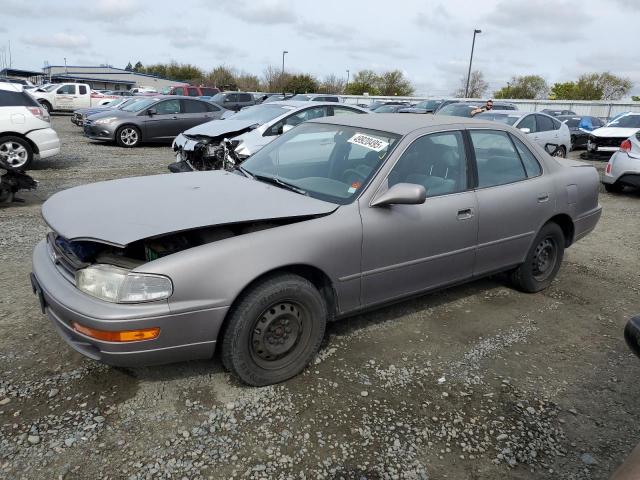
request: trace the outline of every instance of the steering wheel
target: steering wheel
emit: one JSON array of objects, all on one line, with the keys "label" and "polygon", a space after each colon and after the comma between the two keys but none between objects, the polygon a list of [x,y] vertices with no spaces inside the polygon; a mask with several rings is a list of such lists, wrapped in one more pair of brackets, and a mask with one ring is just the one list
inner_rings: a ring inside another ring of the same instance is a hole
[{"label": "steering wheel", "polygon": [[350,168],[345,170],[342,175],[342,179],[344,183],[351,185],[357,182],[361,184],[366,180],[366,176],[354,169]]}]

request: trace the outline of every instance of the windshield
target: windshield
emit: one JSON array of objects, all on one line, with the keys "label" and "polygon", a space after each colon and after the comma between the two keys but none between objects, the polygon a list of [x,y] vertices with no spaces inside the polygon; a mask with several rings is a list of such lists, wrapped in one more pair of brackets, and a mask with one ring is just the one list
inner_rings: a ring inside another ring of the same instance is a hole
[{"label": "windshield", "polygon": [[309,196],[338,204],[346,204],[351,202],[373,176],[379,167],[385,160],[401,136],[395,134],[347,126],[309,122],[302,124],[281,136],[249,158],[242,165],[246,171],[252,175],[276,178],[306,192]]},{"label": "windshield", "polygon": [[59,86],[60,85],[55,84],[51,84],[46,86],[40,87],[39,87],[40,89],[48,92],[53,90]]},{"label": "windshield", "polygon": [[138,112],[157,102],[157,98],[141,98],[141,99],[128,105],[124,106],[121,110],[131,112]]},{"label": "windshield", "polygon": [[395,113],[399,108],[403,108],[403,106],[391,105],[383,105],[373,110],[374,112],[379,113]]},{"label": "windshield", "polygon": [[263,124],[293,109],[293,107],[281,105],[263,105],[252,106],[244,109],[233,115],[233,120],[249,120],[259,124]]},{"label": "windshield", "polygon": [[419,103],[415,105],[415,108],[418,108],[428,110],[433,110],[437,108],[442,102],[441,100],[428,100]]},{"label": "windshield", "polygon": [[300,101],[309,101],[311,97],[307,95],[297,94],[292,97],[291,100]]},{"label": "windshield", "polygon": [[436,112],[439,115],[445,115],[467,117],[471,117],[471,111],[478,107],[473,105],[461,104],[451,104],[444,107]]},{"label": "windshield", "polygon": [[627,115],[618,118],[610,122],[606,125],[607,127],[624,128],[640,128],[640,115]]},{"label": "windshield", "polygon": [[506,114],[502,114],[486,112],[476,115],[475,118],[498,122],[510,125],[514,125],[516,121],[521,117],[519,116]]}]

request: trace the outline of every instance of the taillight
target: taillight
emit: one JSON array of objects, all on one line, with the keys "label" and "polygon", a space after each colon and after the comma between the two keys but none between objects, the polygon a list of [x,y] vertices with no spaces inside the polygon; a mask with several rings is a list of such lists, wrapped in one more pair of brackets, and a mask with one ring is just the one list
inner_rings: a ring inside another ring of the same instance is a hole
[{"label": "taillight", "polygon": [[632,147],[632,144],[630,140],[628,139],[627,139],[623,141],[620,146],[620,151],[624,152],[628,152],[631,151]]},{"label": "taillight", "polygon": [[50,117],[46,110],[44,108],[40,107],[27,107],[27,108],[31,114],[37,118],[41,119],[41,120],[49,122],[50,121]]},{"label": "taillight", "polygon": [[610,163],[609,162],[606,166],[605,172],[606,174],[610,174],[612,169],[612,164]]}]

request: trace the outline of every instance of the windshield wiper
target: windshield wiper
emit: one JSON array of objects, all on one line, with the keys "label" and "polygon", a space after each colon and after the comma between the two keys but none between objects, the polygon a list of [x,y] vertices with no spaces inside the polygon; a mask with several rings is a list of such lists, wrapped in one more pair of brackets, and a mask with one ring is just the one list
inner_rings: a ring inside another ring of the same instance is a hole
[{"label": "windshield wiper", "polygon": [[277,177],[273,177],[265,175],[256,174],[252,174],[254,179],[259,180],[257,181],[262,181],[276,185],[294,192],[303,195],[309,195],[306,191],[300,188]]},{"label": "windshield wiper", "polygon": [[238,170],[246,176],[246,177],[254,179],[256,178],[255,175],[250,172],[240,165],[236,165],[238,166],[235,166],[235,170]]}]

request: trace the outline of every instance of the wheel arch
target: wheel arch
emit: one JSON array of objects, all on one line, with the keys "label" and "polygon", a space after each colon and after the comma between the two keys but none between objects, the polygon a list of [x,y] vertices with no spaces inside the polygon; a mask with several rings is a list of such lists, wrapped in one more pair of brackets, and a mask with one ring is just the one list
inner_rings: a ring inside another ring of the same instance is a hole
[{"label": "wheel arch", "polygon": [[549,219],[545,224],[550,223],[555,223],[562,229],[565,239],[565,248],[570,246],[573,243],[575,231],[575,227],[573,221],[569,215],[565,213],[561,213],[554,216]]},{"label": "wheel arch", "polygon": [[230,315],[243,295],[247,291],[257,284],[264,281],[269,278],[282,274],[294,274],[306,279],[316,287],[322,296],[326,303],[328,315],[327,322],[334,320],[337,316],[338,310],[338,298],[333,283],[328,275],[318,267],[306,264],[289,264],[291,265],[280,266],[264,272],[245,285],[238,293],[233,300],[218,333],[218,339],[223,338]]},{"label": "wheel arch", "polygon": [[40,153],[38,148],[36,144],[29,138],[25,135],[17,132],[10,131],[6,131],[1,134],[0,133],[0,138],[7,137],[16,137],[20,138],[24,140],[30,145],[32,149],[35,154],[39,154]]}]

